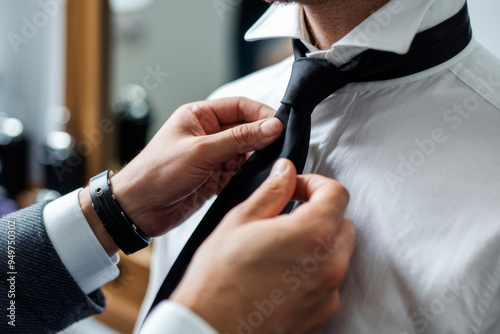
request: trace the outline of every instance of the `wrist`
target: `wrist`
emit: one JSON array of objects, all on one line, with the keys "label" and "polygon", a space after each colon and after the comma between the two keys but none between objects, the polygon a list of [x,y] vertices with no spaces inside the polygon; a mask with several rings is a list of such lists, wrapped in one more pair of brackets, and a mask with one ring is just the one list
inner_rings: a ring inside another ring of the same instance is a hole
[{"label": "wrist", "polygon": [[130,218],[124,210],[114,195],[111,186],[110,178],[113,174],[111,170],[106,170],[90,179],[89,184],[90,195],[93,207],[104,227],[117,246],[127,255],[134,253],[148,246],[152,239],[142,231]]},{"label": "wrist", "polygon": [[[245,313],[241,307],[243,301],[235,297],[234,290],[229,294],[220,293],[219,288],[225,289],[223,287],[219,287],[213,290],[214,286],[211,284],[207,286],[203,281],[191,282],[186,283],[187,280],[184,278],[172,294],[169,300],[183,306],[201,318],[212,327],[220,333],[228,333],[234,330],[232,327],[238,315]],[[216,294],[219,297],[215,298]]]},{"label": "wrist", "polygon": [[204,305],[193,306],[191,303],[191,307],[177,300],[170,300],[184,307],[189,310],[203,320],[219,333],[229,333],[233,331],[237,326],[234,322],[237,318],[239,313],[233,312],[232,305],[222,305],[215,303],[207,303]]},{"label": "wrist", "polygon": [[[175,208],[170,199],[170,189],[165,186],[158,186],[169,184],[165,177],[159,177],[160,172],[156,173],[153,169],[146,169],[133,161],[119,172],[110,178],[110,186],[117,201],[134,224],[149,237],[154,237],[162,235],[176,225],[171,218]],[[166,171],[160,171],[164,174],[168,174]]]},{"label": "wrist", "polygon": [[110,177],[110,186],[114,196],[124,211],[136,226],[150,236],[150,232],[144,219],[142,219],[147,212],[148,209],[144,200],[146,196],[142,191],[140,187],[141,184],[140,179],[148,176],[142,176],[137,173],[129,174],[126,169],[125,169]]},{"label": "wrist", "polygon": [[[195,303],[191,303],[187,302],[181,298],[177,298],[173,295],[169,300],[183,307],[191,312],[200,318],[208,324],[219,333],[223,333],[228,332],[226,327],[224,329],[224,321],[220,321],[225,317],[222,314],[225,312],[217,312],[223,310],[213,310],[217,307],[211,304],[207,307]],[[212,309],[212,312],[208,311]]]},{"label": "wrist", "polygon": [[89,188],[88,186],[78,193],[80,206],[85,217],[89,225],[99,242],[106,252],[110,257],[118,253],[119,249],[109,234],[106,230],[101,221],[97,215],[92,205],[92,201],[90,195]]}]

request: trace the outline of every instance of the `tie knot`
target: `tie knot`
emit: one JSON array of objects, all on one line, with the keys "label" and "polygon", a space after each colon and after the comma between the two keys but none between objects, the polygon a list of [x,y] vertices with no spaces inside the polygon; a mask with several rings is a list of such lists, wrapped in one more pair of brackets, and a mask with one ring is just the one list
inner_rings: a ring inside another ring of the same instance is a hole
[{"label": "tie knot", "polygon": [[312,58],[302,57],[295,60],[293,65],[291,77],[284,97],[282,103],[304,112],[312,113],[315,107],[331,94],[348,83],[347,73],[341,71],[337,68],[324,60]]}]

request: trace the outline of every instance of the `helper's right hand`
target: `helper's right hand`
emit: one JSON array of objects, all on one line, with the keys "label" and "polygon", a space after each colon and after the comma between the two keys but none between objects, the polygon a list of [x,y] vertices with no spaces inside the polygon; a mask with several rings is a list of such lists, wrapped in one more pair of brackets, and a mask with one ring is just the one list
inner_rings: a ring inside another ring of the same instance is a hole
[{"label": "helper's right hand", "polygon": [[[338,289],[346,274],[355,243],[355,233],[352,223],[344,215],[349,196],[345,188],[335,181],[318,175],[297,175],[294,166],[289,160],[281,159],[275,165],[270,177],[249,199],[230,211],[214,232],[200,247],[179,286],[170,299],[186,306],[203,318],[221,333],[317,333],[335,312],[339,304],[339,294]],[[278,215],[292,198],[304,203],[290,214]]]}]

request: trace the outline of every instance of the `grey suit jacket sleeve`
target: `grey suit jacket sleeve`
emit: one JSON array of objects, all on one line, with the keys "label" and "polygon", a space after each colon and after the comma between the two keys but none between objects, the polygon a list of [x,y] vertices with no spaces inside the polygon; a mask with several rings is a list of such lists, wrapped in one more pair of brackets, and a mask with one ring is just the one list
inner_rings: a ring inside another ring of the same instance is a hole
[{"label": "grey suit jacket sleeve", "polygon": [[105,306],[105,299],[100,289],[88,295],[84,294],[62,263],[45,230],[43,219],[43,209],[47,203],[43,203],[24,209],[2,218],[0,222],[0,275],[1,279],[0,304],[0,332],[33,333],[51,333],[59,331],[79,320],[103,311]]}]

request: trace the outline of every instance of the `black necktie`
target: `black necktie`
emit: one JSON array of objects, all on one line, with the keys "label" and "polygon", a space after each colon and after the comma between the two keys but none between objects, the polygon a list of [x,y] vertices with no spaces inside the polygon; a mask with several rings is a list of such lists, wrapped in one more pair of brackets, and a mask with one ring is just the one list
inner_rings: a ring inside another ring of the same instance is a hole
[{"label": "black necktie", "polygon": [[[293,161],[299,174],[303,171],[308,151],[311,126],[311,114],[316,106],[330,95],[350,82],[362,82],[394,79],[423,71],[447,61],[466,48],[472,37],[467,5],[466,3],[461,11],[449,19],[434,27],[416,35],[408,53],[404,55],[387,52],[368,50],[360,54],[344,65],[338,68],[323,60],[304,57],[307,50],[299,40],[293,40],[295,58],[291,78],[281,105],[276,115],[284,124],[283,134],[275,143],[264,149],[253,154],[222,191],[191,236],[172,267],[161,287],[151,307],[154,308],[160,301],[169,297],[180,281],[196,250],[215,228],[229,210],[249,197],[267,177],[275,161],[280,158],[287,158]],[[289,205],[284,211],[289,212],[293,206]]]}]

